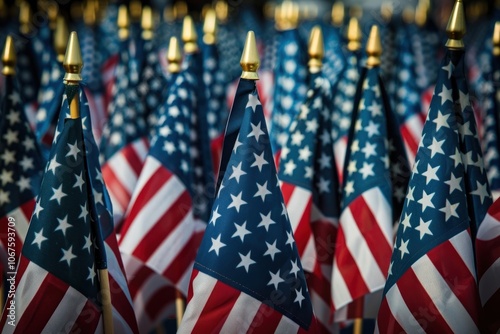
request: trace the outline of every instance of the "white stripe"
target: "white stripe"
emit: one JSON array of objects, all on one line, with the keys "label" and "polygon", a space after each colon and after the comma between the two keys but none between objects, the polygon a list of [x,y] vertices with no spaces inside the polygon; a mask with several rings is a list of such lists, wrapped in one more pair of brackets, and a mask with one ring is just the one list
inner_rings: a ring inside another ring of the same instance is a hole
[{"label": "white stripe", "polygon": [[493,217],[489,214],[487,214],[484,219],[479,228],[477,234],[477,239],[484,240],[482,241],[487,241],[492,240],[500,236],[500,222],[498,221]]},{"label": "white stripe", "polygon": [[105,242],[104,244],[107,258],[107,262],[109,275],[111,275],[116,282],[124,293],[128,300],[132,306],[132,300],[129,292],[128,285],[125,275],[122,271],[121,267],[119,265],[118,260],[109,245]]},{"label": "white stripe", "polygon": [[138,179],[128,207],[127,216],[136,200],[138,195],[140,194],[144,186],[157,171],[162,165],[157,159],[153,157],[148,155],[145,161],[140,175]]},{"label": "white stripe", "polygon": [[[281,333],[285,334],[296,333],[300,330],[300,326],[289,318],[285,316],[282,316],[279,323],[274,332],[275,333]],[[265,324],[264,327],[265,329]]]},{"label": "white stripe", "polygon": [[412,265],[412,269],[430,298],[434,303],[437,309],[454,333],[474,333],[478,332],[475,322],[438,271],[428,256],[429,255],[425,255]]},{"label": "white stripe", "polygon": [[346,283],[337,265],[336,261],[334,261],[332,273],[332,297],[335,309],[337,310],[348,303],[352,301],[353,299],[348,288]]},{"label": "white stripe", "polygon": [[133,253],[138,244],[143,240],[143,236],[147,234],[157,223],[160,218],[185,191],[185,187],[175,175],[171,175],[173,176],[159,188],[151,199],[142,207],[126,232],[126,234],[121,236],[120,245],[120,251],[128,253]]},{"label": "white stripe", "polygon": [[[112,169],[117,180],[125,187],[130,195],[133,192],[137,182],[138,175],[129,163],[122,152],[121,150],[115,154],[107,161],[107,165]],[[137,155],[140,161],[144,161],[147,153],[143,153],[144,146],[142,143],[142,139],[138,139],[137,141],[131,144],[133,149]]]},{"label": "white stripe", "polygon": [[386,295],[386,299],[391,313],[401,327],[408,333],[425,333],[424,329],[422,328],[417,320],[409,309],[404,300],[396,283],[389,290]]},{"label": "white stripe", "polygon": [[23,244],[24,244],[25,238],[28,230],[29,224],[29,218],[26,217],[21,209],[18,207],[7,214],[7,217],[13,217],[15,220],[15,229],[19,238],[20,238]]},{"label": "white stripe", "polygon": [[345,158],[347,150],[347,145],[348,145],[347,141],[346,136],[342,138],[340,138],[335,142],[333,146],[334,152],[337,168],[339,175],[343,175],[343,173]]},{"label": "white stripe", "polygon": [[468,231],[464,231],[452,237],[449,241],[451,243],[455,250],[460,256],[462,260],[469,270],[471,277],[472,275],[477,282],[474,256],[474,252],[471,239]]},{"label": "white stripe", "polygon": [[346,240],[346,246],[354,259],[365,283],[371,292],[384,288],[385,283],[385,275],[380,269],[374,257],[370,248],[366,242],[362,233],[361,233],[349,207],[343,211],[340,219],[340,223]]},{"label": "white stripe", "polygon": [[257,314],[262,303],[254,298],[245,293],[242,292],[231,309],[222,328],[221,327],[220,333],[226,333],[231,334],[236,332],[243,333],[247,333],[252,326],[256,323],[260,324],[265,323],[265,315]]},{"label": "white stripe", "polygon": [[481,298],[481,302],[483,307],[489,299],[496,293],[499,292],[500,286],[500,279],[499,281],[500,273],[500,258],[497,258],[493,264],[485,271],[481,278],[479,282],[479,293]]},{"label": "white stripe", "polygon": [[182,321],[178,329],[177,334],[186,333],[191,333],[197,322],[217,282],[217,280],[201,272],[199,272],[195,278],[192,283],[193,292],[193,296],[191,300],[188,304],[185,311]]},{"label": "white stripe", "polygon": [[375,187],[363,193],[363,197],[366,204],[375,218],[378,226],[385,237],[388,244],[392,249],[393,243],[393,223],[392,210],[390,205],[386,198],[381,191],[379,187]]},{"label": "white stripe", "polygon": [[332,326],[330,322],[331,312],[329,305],[324,302],[323,298],[319,295],[313,290],[309,290],[309,291],[314,312],[316,316],[318,321],[322,323],[325,328],[331,328]]},{"label": "white stripe", "polygon": [[39,289],[46,277],[48,272],[44,269],[32,262],[30,262],[25,270],[22,276],[16,289],[15,299],[16,307],[16,313],[17,319],[20,319]]},{"label": "white stripe", "polygon": [[88,300],[85,296],[75,289],[69,286],[65,294],[51,315],[51,316],[41,333],[58,333],[62,331],[69,331],[73,326],[75,322],[78,318]]},{"label": "white stripe", "polygon": [[123,215],[126,208],[123,207],[114,194],[113,189],[109,188],[108,187],[108,192],[112,204],[113,218],[115,228],[118,223],[122,221]]},{"label": "white stripe", "polygon": [[421,114],[414,114],[406,119],[404,123],[405,123],[404,127],[407,129],[410,134],[412,138],[414,138],[416,143],[418,144],[420,140],[422,135],[423,125],[424,124],[421,118]]}]

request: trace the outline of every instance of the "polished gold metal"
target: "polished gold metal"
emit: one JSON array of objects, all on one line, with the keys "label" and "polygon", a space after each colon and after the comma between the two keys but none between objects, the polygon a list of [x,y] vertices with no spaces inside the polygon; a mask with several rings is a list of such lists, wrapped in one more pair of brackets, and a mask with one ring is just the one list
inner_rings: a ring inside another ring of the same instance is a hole
[{"label": "polished gold metal", "polygon": [[123,41],[124,40],[128,39],[130,34],[129,30],[130,26],[130,21],[128,13],[128,10],[126,5],[123,4],[119,6],[117,22],[118,29],[118,33],[119,39]]},{"label": "polished gold metal", "polygon": [[255,35],[253,31],[248,31],[243,51],[241,56],[240,63],[242,70],[241,78],[245,79],[254,80],[258,80],[259,78],[257,72],[260,65],[260,61],[258,53]]},{"label": "polished gold metal", "polygon": [[197,34],[195,26],[191,16],[187,15],[183,19],[182,36],[182,40],[184,43],[184,53],[189,54],[195,53],[199,50],[197,42]]},{"label": "polished gold metal", "polygon": [[77,84],[82,80],[81,73],[82,68],[83,64],[78,37],[76,32],[74,30],[70,35],[63,63],[63,66],[66,72],[64,78],[65,84]]},{"label": "polished gold metal", "polygon": [[141,35],[144,40],[152,40],[153,36],[154,36],[153,29],[153,13],[151,7],[147,6],[145,6],[142,10],[142,16],[141,21],[142,33]]},{"label": "polished gold metal", "polygon": [[381,62],[380,58],[382,53],[382,48],[379,27],[376,25],[372,25],[369,37],[367,41],[366,48],[366,52],[368,57],[366,63],[366,67],[372,67],[379,66]]},{"label": "polished gold metal", "polygon": [[493,55],[496,56],[500,56],[500,21],[497,21],[495,24],[494,28],[493,39],[492,37],[493,45]]},{"label": "polished gold metal", "polygon": [[317,24],[311,31],[309,42],[308,52],[309,56],[308,66],[311,73],[316,73],[320,71],[323,65],[324,49],[323,35],[321,27]]},{"label": "polished gold metal", "polygon": [[347,38],[348,42],[347,46],[348,50],[353,51],[357,51],[361,49],[362,33],[360,25],[358,19],[355,17],[351,17],[350,21],[349,22],[347,33]]},{"label": "polished gold metal", "polygon": [[393,12],[393,6],[391,2],[385,2],[381,4],[380,12],[382,19],[386,22],[390,22],[392,18]]},{"label": "polished gold metal", "polygon": [[184,1],[176,1],[178,2],[174,3],[173,9],[174,17],[178,20],[183,20],[188,14],[188,7],[186,2]]},{"label": "polished gold metal", "polygon": [[415,11],[415,22],[419,27],[423,27],[427,23],[428,15],[429,8],[424,1],[419,1]]},{"label": "polished gold metal", "polygon": [[142,15],[142,10],[143,10],[141,1],[137,0],[131,0],[129,4],[129,9],[130,17],[132,22],[137,22],[141,21]]},{"label": "polished gold metal", "polygon": [[229,7],[227,2],[223,0],[218,0],[215,5],[215,9],[217,18],[219,22],[225,23],[228,19],[229,13]]},{"label": "polished gold metal", "polygon": [[96,6],[96,2],[92,0],[90,0],[85,3],[83,11],[83,17],[85,24],[92,26],[95,25],[96,21],[97,10]]},{"label": "polished gold metal", "polygon": [[3,51],[2,54],[2,62],[3,66],[2,70],[2,74],[7,76],[8,75],[14,75],[15,73],[16,57],[14,43],[12,36],[8,35],[6,38]]},{"label": "polished gold metal", "polygon": [[217,19],[215,10],[211,8],[209,8],[205,14],[203,29],[204,34],[203,39],[204,43],[210,45],[211,45],[215,44],[216,40],[217,26]]},{"label": "polished gold metal", "polygon": [[63,16],[58,16],[56,29],[54,35],[54,48],[56,52],[57,56],[57,60],[61,63],[64,61],[69,35],[68,27]]},{"label": "polished gold metal", "polygon": [[449,40],[445,43],[447,48],[453,50],[460,50],[464,48],[463,38],[466,32],[465,18],[464,11],[464,6],[462,0],[456,0],[446,28],[446,32]]},{"label": "polished gold metal", "polygon": [[281,10],[281,21],[280,26],[281,30],[288,30],[297,28],[299,20],[299,8],[297,4],[289,0],[282,1]]},{"label": "polished gold metal", "polygon": [[47,2],[46,7],[47,14],[49,22],[49,27],[50,29],[55,30],[57,25],[57,20],[59,9],[58,5],[54,2]]},{"label": "polished gold metal", "polygon": [[170,73],[179,73],[181,70],[181,65],[182,57],[179,40],[174,36],[170,38],[169,45],[167,53],[167,59],[168,63],[167,68]]},{"label": "polished gold metal", "polygon": [[19,16],[20,32],[26,35],[30,33],[31,31],[31,20],[32,16],[31,12],[31,8],[28,2],[27,1],[23,1],[20,3]]},{"label": "polished gold metal", "polygon": [[342,1],[338,1],[333,4],[331,14],[331,20],[333,25],[339,27],[343,26],[345,15],[345,7],[343,2]]}]

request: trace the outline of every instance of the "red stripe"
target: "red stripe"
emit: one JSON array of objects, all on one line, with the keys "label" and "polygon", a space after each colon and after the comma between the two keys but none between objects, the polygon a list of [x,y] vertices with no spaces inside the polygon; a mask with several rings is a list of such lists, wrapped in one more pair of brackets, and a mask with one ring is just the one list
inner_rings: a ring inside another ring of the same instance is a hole
[{"label": "red stripe", "polygon": [[[113,254],[109,254],[108,257],[112,255],[115,257],[120,269],[120,272],[115,274],[126,277],[123,263],[121,255],[119,249],[117,241],[115,232],[113,230],[110,235],[105,239],[105,243],[109,248]],[[113,270],[110,274],[114,274]]]},{"label": "red stripe", "polygon": [[286,182],[282,182],[281,186],[281,190],[282,192],[285,205],[287,205],[293,193],[293,191],[295,188],[295,186],[290,184]]},{"label": "red stripe", "polygon": [[499,222],[500,222],[500,200],[497,200],[489,207],[488,212],[489,215]]},{"label": "red stripe", "polygon": [[134,332],[134,333],[138,333],[137,322],[136,324],[135,314],[131,303],[122,289],[113,276],[109,274],[109,280],[112,302],[113,307],[118,311],[124,320],[128,325]]},{"label": "red stripe", "polygon": [[154,272],[154,271],[145,265],[142,265],[133,275],[129,275],[128,277],[129,285],[129,291],[133,300],[136,296],[139,291],[144,284]]},{"label": "red stripe", "polygon": [[110,167],[109,163],[105,163],[102,167],[102,175],[106,185],[109,192],[113,194],[113,196],[117,202],[113,203],[120,205],[120,211],[124,212],[126,208],[130,201],[131,195],[128,189],[124,187],[124,186],[120,181],[116,175],[115,170]]},{"label": "red stripe", "polygon": [[174,287],[165,285],[155,291],[155,292],[147,302],[145,306],[145,310],[149,318],[155,322],[164,319],[158,319],[163,313],[165,309],[167,309],[169,305],[174,304],[177,295],[177,291]]},{"label": "red stripe", "polygon": [[191,273],[190,281],[189,285],[188,294],[186,298],[186,304],[188,304],[192,298],[193,296],[193,282],[197,275],[198,275],[199,271],[193,268],[192,275]]},{"label": "red stripe", "polygon": [[[349,207],[361,233],[379,267],[381,272],[385,275],[388,271],[389,266],[392,253],[392,246],[388,243],[386,238],[379,226],[385,224],[392,225],[392,221],[382,222],[378,222],[376,217],[373,214],[365,200],[364,196],[358,196],[355,200],[350,203]],[[393,217],[390,213],[388,217]]]},{"label": "red stripe", "polygon": [[[145,155],[144,152],[139,152],[136,150],[136,146],[141,146],[145,144],[143,138],[140,138],[129,144],[123,148],[120,152],[128,163],[137,176],[141,173]],[[142,156],[138,155],[142,153]]]},{"label": "red stripe", "polygon": [[70,333],[95,333],[101,317],[101,312],[91,301],[87,301],[85,305],[72,327]]},{"label": "red stripe", "polygon": [[246,333],[274,333],[280,322],[283,316],[283,315],[271,307],[265,304],[261,304],[248,329]]},{"label": "red stripe", "polygon": [[320,266],[317,261],[314,268],[314,272],[310,273],[305,273],[306,278],[309,291],[315,291],[317,295],[326,305],[330,305],[332,303],[331,298],[331,283],[323,274],[321,270],[321,266]]},{"label": "red stripe", "polygon": [[410,152],[415,156],[418,149],[419,142],[414,138],[412,133],[408,128],[406,124],[405,124],[400,127],[401,134],[406,145]]},{"label": "red stripe", "polygon": [[384,333],[388,334],[399,333],[405,333],[405,331],[400,325],[393,315],[390,309],[386,298],[383,298],[378,314],[377,322],[377,326],[379,330],[379,333],[383,334]]},{"label": "red stripe", "polygon": [[[496,260],[500,258],[500,236],[493,239],[487,241],[476,239],[476,250],[477,266],[478,280],[480,280],[486,271],[493,265]],[[500,281],[499,286],[500,288]]]},{"label": "red stripe", "polygon": [[328,265],[332,265],[336,246],[336,242],[338,229],[330,222],[321,220],[317,220],[312,222],[311,227],[313,232],[317,254],[317,259],[320,263]]}]

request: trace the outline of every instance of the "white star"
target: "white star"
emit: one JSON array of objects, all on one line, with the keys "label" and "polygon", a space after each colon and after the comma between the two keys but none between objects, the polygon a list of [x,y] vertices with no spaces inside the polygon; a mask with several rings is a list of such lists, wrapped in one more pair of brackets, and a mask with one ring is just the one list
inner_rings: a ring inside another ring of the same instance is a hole
[{"label": "white star", "polygon": [[0,175],[0,179],[2,183],[4,186],[9,183],[12,183],[13,181],[13,173],[14,172],[3,169]]},{"label": "white star", "polygon": [[79,153],[80,153],[80,149],[77,146],[78,142],[76,140],[74,144],[67,143],[69,144],[67,144],[69,147],[69,151],[66,155],[66,157],[71,156],[76,160]]},{"label": "white star", "polygon": [[70,265],[71,267],[70,261],[71,263],[71,260],[77,257],[77,256],[72,253],[72,246],[70,246],[68,250],[65,250],[61,248],[61,250],[63,253],[63,255],[59,262],[66,261],[69,267]]},{"label": "white star", "polygon": [[5,191],[1,189],[0,190],[0,205],[5,204],[11,203],[9,197],[10,193],[9,191]]},{"label": "white star", "polygon": [[246,256],[240,253],[238,253],[240,257],[241,261],[240,262],[235,268],[244,267],[247,273],[248,273],[249,269],[249,266],[256,263],[255,261],[251,259],[251,251],[249,251]]},{"label": "white star", "polygon": [[47,170],[50,171],[52,171],[55,176],[56,174],[56,168],[61,166],[61,164],[60,164],[56,161],[56,157],[54,156],[52,160],[50,162]]},{"label": "white star", "polygon": [[409,186],[408,191],[408,192],[406,196],[407,200],[408,198],[408,203],[415,200],[414,197],[413,193],[415,189],[415,186],[411,188]]},{"label": "white star", "polygon": [[260,196],[263,202],[265,201],[265,196],[266,196],[272,193],[267,189],[267,181],[262,185],[261,185],[257,183],[258,190],[255,194],[254,197]]},{"label": "white star", "polygon": [[261,217],[261,221],[260,222],[257,226],[258,227],[264,226],[267,232],[268,230],[270,225],[277,223],[271,219],[271,211],[266,215],[261,214],[263,213],[259,213]]},{"label": "white star", "polygon": [[435,208],[434,204],[432,203],[432,199],[435,194],[436,193],[427,194],[425,190],[423,190],[423,194],[421,199],[416,202],[420,203],[422,206],[422,212],[424,212],[427,207]]},{"label": "white star", "polygon": [[371,112],[372,116],[373,117],[378,116],[382,116],[382,109],[380,104],[379,104],[374,100],[373,99],[371,106],[367,107],[367,110]]},{"label": "white star", "polygon": [[211,239],[212,243],[211,247],[208,252],[214,251],[218,257],[219,254],[219,251],[221,248],[226,246],[226,244],[222,243],[220,239],[221,239],[221,235],[220,233],[216,239],[212,238]]},{"label": "white star", "polygon": [[19,142],[18,141],[18,132],[10,129],[8,129],[6,134],[4,134],[3,138],[6,140],[8,145]]},{"label": "white star", "polygon": [[87,278],[88,281],[89,279],[92,283],[93,284],[95,276],[96,276],[94,264],[92,264],[92,267],[88,267],[89,273],[89,274]]},{"label": "white star", "polygon": [[444,115],[440,112],[442,111],[438,111],[438,113],[437,118],[432,121],[433,122],[436,124],[436,132],[439,131],[440,128],[443,127],[449,128],[448,119],[450,116],[450,114]]},{"label": "white star", "polygon": [[292,267],[292,268],[290,272],[291,275],[292,273],[295,277],[296,279],[298,276],[299,271],[300,273],[300,269],[298,265],[297,260],[294,261],[290,260]]},{"label": "white star", "polygon": [[375,174],[373,171],[374,163],[369,163],[363,162],[363,166],[359,171],[362,175],[364,180],[369,176],[374,176]]},{"label": "white star", "polygon": [[439,153],[444,155],[444,152],[442,148],[443,143],[444,145],[445,139],[438,141],[434,138],[432,138],[432,144],[427,148],[431,150],[431,158],[433,158],[436,153]]},{"label": "white star", "polygon": [[253,124],[251,124],[252,130],[248,135],[247,137],[255,137],[255,138],[258,143],[260,136],[265,134],[264,131],[261,130],[261,122],[259,122],[256,126]]},{"label": "white star", "polygon": [[359,151],[360,150],[359,147],[359,142],[358,140],[354,140],[351,145],[351,153],[354,153]]},{"label": "white star", "polygon": [[306,122],[306,130],[307,132],[311,132],[316,133],[317,130],[319,126],[317,120],[315,119],[311,120]]},{"label": "white star", "polygon": [[236,152],[239,146],[243,145],[243,143],[239,141],[239,134],[234,144],[233,148],[233,152],[237,153]]},{"label": "white star", "polygon": [[346,196],[350,196],[354,191],[354,181],[347,181],[345,186],[344,191],[346,194]]},{"label": "white star", "polygon": [[243,243],[245,235],[250,234],[252,233],[250,231],[246,229],[246,222],[247,224],[246,220],[242,225],[239,225],[235,223],[234,224],[236,228],[236,233],[235,231],[231,238],[238,237],[240,238]]},{"label": "white star", "polygon": [[312,153],[308,146],[306,146],[299,150],[299,160],[306,161],[308,161],[309,157],[313,154]]},{"label": "white star", "polygon": [[330,191],[329,187],[330,185],[330,180],[326,179],[322,177],[320,177],[320,179],[317,184],[317,188],[318,186],[319,193],[329,193]]},{"label": "white star", "polygon": [[302,293],[302,288],[298,290],[297,289],[295,290],[296,294],[296,298],[295,298],[294,302],[298,302],[299,303],[299,307],[301,307],[301,304],[302,302],[305,298]]},{"label": "white star", "polygon": [[209,224],[211,224],[211,223],[215,226],[217,219],[218,219],[222,216],[218,213],[218,210],[219,206],[217,206],[215,210],[212,211],[212,216],[211,216]]},{"label": "white star", "polygon": [[365,155],[365,157],[366,159],[373,155],[374,156],[376,156],[376,150],[377,144],[372,144],[368,142],[366,142],[366,145],[361,150]]},{"label": "white star", "polygon": [[369,123],[369,124],[364,130],[368,133],[368,137],[370,138],[374,135],[378,135],[380,134],[379,129],[380,124],[377,124],[370,120]]},{"label": "white star", "polygon": [[241,206],[248,203],[243,200],[242,199],[242,191],[236,196],[230,194],[232,201],[227,208],[228,209],[233,207],[235,208],[238,213],[239,211]]},{"label": "white star", "polygon": [[404,218],[401,222],[401,224],[403,227],[403,233],[405,232],[407,227],[412,227],[410,223],[410,218],[411,220],[412,213],[409,214],[405,213],[405,217]]},{"label": "white star", "polygon": [[83,178],[83,174],[81,171],[79,175],[74,174],[76,181],[73,187],[73,188],[78,187],[82,192],[82,188],[85,183]]},{"label": "white star", "polygon": [[292,143],[291,141],[292,145],[301,146],[302,144],[303,138],[304,140],[304,135],[302,135],[298,130],[291,135]]},{"label": "white star", "polygon": [[398,248],[401,253],[401,258],[402,260],[405,254],[409,254],[408,248],[409,239],[406,241],[405,242],[402,238],[401,240],[400,247]]},{"label": "white star", "polygon": [[232,168],[232,173],[229,179],[235,178],[237,182],[238,184],[241,176],[247,174],[247,173],[242,170],[241,165],[242,167],[242,162],[240,162],[237,167],[231,166]]},{"label": "white star", "polygon": [[104,205],[103,197],[103,193],[100,192],[94,189],[92,189],[92,191],[94,199],[95,204],[100,204]]},{"label": "white star", "polygon": [[391,261],[391,262],[389,266],[388,272],[388,276],[392,275],[393,274],[392,271],[393,266],[394,262],[395,261]]},{"label": "white star", "polygon": [[457,147],[456,149],[455,147],[455,153],[453,155],[449,156],[454,162],[454,167],[457,167],[461,162],[462,164],[462,157],[460,152]]},{"label": "white star", "polygon": [[448,101],[449,101],[453,102],[452,95],[452,90],[447,88],[443,83],[443,87],[441,93],[437,94],[441,97],[441,101],[442,105]]},{"label": "white star", "polygon": [[[447,221],[453,216],[457,218],[459,218],[458,214],[457,213],[457,209],[460,203],[451,204],[449,200],[447,198],[446,200],[446,205],[442,208],[438,210],[444,213],[445,213],[445,221]],[[422,230],[421,232],[421,240],[422,238]],[[428,233],[431,234],[432,236],[432,233]],[[430,220],[429,223],[430,225]]]},{"label": "white star", "polygon": [[256,107],[259,105],[261,105],[261,103],[257,97],[256,95],[250,94],[249,93],[248,100],[247,104],[245,108],[251,107],[254,112],[255,112]]},{"label": "white star", "polygon": [[426,184],[430,184],[428,183],[432,180],[440,181],[436,174],[440,166],[433,167],[432,168],[430,164],[427,165],[427,170],[421,174],[426,177]]},{"label": "white star", "polygon": [[463,93],[460,89],[459,91],[459,95],[460,105],[462,106],[462,110],[463,110],[468,106],[470,105],[469,93]]},{"label": "white star", "polygon": [[432,220],[425,222],[421,217],[420,220],[419,226],[415,227],[415,230],[418,230],[420,233],[420,241],[426,234],[430,235],[434,235],[433,234],[430,230],[429,227],[432,221]]},{"label": "white star", "polygon": [[16,184],[21,192],[23,191],[31,188],[30,181],[30,179],[26,177],[23,176],[22,175]]},{"label": "white star", "polygon": [[84,247],[83,245],[82,250],[87,250],[90,255],[90,251],[92,244],[92,243],[90,235],[88,236],[84,236],[85,242]]},{"label": "white star", "polygon": [[286,245],[290,245],[290,248],[293,249],[293,246],[295,242],[293,235],[293,233],[288,231],[286,232],[287,234],[287,238]]},{"label": "white star", "polygon": [[259,170],[259,171],[263,171],[262,170],[263,165],[269,164],[268,163],[264,158],[264,152],[263,152],[259,155],[253,153],[255,160],[252,164],[251,167],[257,166]]},{"label": "white star", "polygon": [[33,162],[33,158],[32,158],[25,156],[24,156],[19,163],[24,171],[35,168],[34,167]]},{"label": "white star", "polygon": [[486,181],[484,184],[482,184],[478,181],[476,181],[477,187],[477,189],[471,192],[472,195],[476,195],[480,197],[481,203],[482,204],[484,203],[484,199],[487,197],[489,198],[490,196],[487,186],[488,185]]},{"label": "white star", "polygon": [[2,160],[3,160],[6,165],[10,163],[12,163],[16,161],[15,156],[15,151],[11,151],[6,149],[1,156],[0,156]]},{"label": "white star", "polygon": [[81,218],[85,220],[88,215],[88,212],[86,204],[80,206],[81,212],[78,218]]},{"label": "white star", "polygon": [[451,61],[446,65],[441,68],[448,72],[448,79],[450,79],[453,71],[453,65]]},{"label": "white star", "polygon": [[169,141],[165,141],[162,149],[168,153],[169,155],[173,154],[176,150],[176,149],[175,145],[171,142]]},{"label": "white star", "polygon": [[22,141],[23,145],[26,150],[31,150],[35,149],[35,141],[32,139],[28,137],[27,137]]},{"label": "white star", "polygon": [[[40,200],[39,202],[39,199],[36,203],[35,209],[33,215],[37,217],[38,219],[39,217],[39,213],[45,209],[41,206]],[[0,190],[0,194],[2,191],[3,190]]]},{"label": "white star", "polygon": [[462,177],[455,177],[453,173],[451,173],[451,175],[450,180],[444,182],[444,183],[449,185],[450,187],[449,193],[452,194],[455,189],[459,191],[462,191],[460,182],[461,184]]},{"label": "white star", "polygon": [[326,168],[330,168],[331,166],[331,157],[328,155],[324,153],[323,152],[319,160],[320,167],[321,169]]},{"label": "white star", "polygon": [[264,252],[264,256],[267,255],[269,255],[274,262],[275,253],[276,254],[281,252],[276,246],[277,239],[273,242],[273,244],[269,244],[266,240],[267,249],[265,253]]},{"label": "white star", "polygon": [[41,243],[47,240],[47,238],[43,236],[43,227],[42,229],[41,227],[40,232],[35,232],[35,237],[32,243],[32,245],[35,244],[37,245],[40,250],[41,248]]},{"label": "white star", "polygon": [[65,236],[66,231],[69,227],[73,227],[68,223],[68,215],[67,215],[62,219],[57,218],[57,221],[60,223],[54,231],[58,231],[58,230],[62,231],[63,235]]},{"label": "white star", "polygon": [[269,273],[271,275],[271,279],[268,283],[267,285],[274,285],[275,290],[278,290],[278,284],[284,282],[284,280],[280,275],[280,271],[279,269],[276,273],[272,273],[270,270]]},{"label": "white star", "polygon": [[285,165],[284,164],[285,168],[284,174],[287,175],[292,175],[294,170],[297,166],[296,165],[293,161],[294,160],[290,160]]},{"label": "white star", "polygon": [[13,110],[11,110],[6,117],[8,119],[11,126],[15,124],[20,122],[20,113]]},{"label": "white star", "polygon": [[351,162],[350,160],[347,168],[347,170],[349,174],[350,175],[358,170],[356,166],[357,161],[356,160],[352,160]]},{"label": "white star", "polygon": [[68,196],[62,190],[62,183],[57,189],[53,188],[52,187],[53,194],[50,200],[54,200],[55,199],[58,203],[60,206],[61,199],[66,196]]}]

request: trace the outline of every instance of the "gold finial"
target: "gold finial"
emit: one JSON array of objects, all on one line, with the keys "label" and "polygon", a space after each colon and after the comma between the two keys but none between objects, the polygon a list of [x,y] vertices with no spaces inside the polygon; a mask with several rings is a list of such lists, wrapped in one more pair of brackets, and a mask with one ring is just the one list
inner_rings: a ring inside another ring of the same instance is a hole
[{"label": "gold finial", "polygon": [[339,1],[338,1],[333,4],[331,14],[332,25],[339,27],[342,26],[344,22],[345,12],[345,7],[343,2]]},{"label": "gold finial", "polygon": [[380,59],[382,52],[381,40],[380,36],[379,27],[376,25],[372,25],[369,37],[367,41],[366,50],[368,57],[366,63],[367,67],[374,67],[380,65]]},{"label": "gold finial", "polygon": [[493,44],[493,55],[496,56],[500,56],[500,21],[497,21],[495,24],[494,28],[493,39],[492,38]]},{"label": "gold finial", "polygon": [[322,66],[322,62],[324,55],[324,48],[323,35],[320,26],[315,26],[312,30],[310,35],[308,52],[309,56],[309,61],[308,63],[310,73],[315,73],[320,71]]},{"label": "gold finial", "polygon": [[125,40],[130,37],[129,36],[129,31],[130,21],[128,13],[128,10],[126,5],[122,4],[119,8],[117,22],[118,30],[118,34],[121,41]]},{"label": "gold finial", "polygon": [[351,17],[350,21],[349,22],[347,34],[348,44],[347,46],[348,50],[353,51],[357,51],[361,49],[362,33],[360,25],[358,19],[355,17]]},{"label": "gold finial", "polygon": [[203,40],[205,44],[211,45],[215,44],[216,40],[217,21],[216,14],[215,10],[210,8],[206,12],[204,21],[203,30],[204,33]]},{"label": "gold finial", "polygon": [[133,22],[137,22],[141,21],[142,15],[142,5],[141,1],[135,0],[131,0],[129,4],[129,9],[130,17]]},{"label": "gold finial", "polygon": [[65,84],[78,84],[82,79],[80,74],[83,66],[83,64],[78,37],[76,32],[72,31],[70,35],[63,63],[63,66],[66,72],[64,79]]},{"label": "gold finial", "polygon": [[13,39],[9,34],[6,39],[2,55],[2,62],[3,66],[2,70],[2,74],[6,75],[13,75],[15,74],[15,70],[16,58],[15,49]]},{"label": "gold finial", "polygon": [[174,4],[173,9],[174,16],[177,20],[181,20],[185,18],[188,13],[188,7],[186,2],[184,1],[178,1]]},{"label": "gold finial", "polygon": [[357,5],[352,5],[354,6],[350,7],[349,12],[350,17],[356,17],[357,19],[361,19],[363,15],[363,10],[361,6]]},{"label": "gold finial", "polygon": [[389,22],[392,18],[393,12],[393,6],[391,2],[385,2],[381,4],[380,13],[382,17],[382,18],[385,22]]},{"label": "gold finial", "polygon": [[190,15],[186,15],[183,20],[182,35],[182,40],[184,43],[184,53],[190,54],[198,52],[197,34],[194,23]]},{"label": "gold finial", "polygon": [[56,29],[54,35],[54,47],[57,54],[57,60],[62,63],[65,58],[65,54],[69,36],[68,28],[64,18],[62,16],[58,16]]},{"label": "gold finial", "polygon": [[241,56],[240,63],[242,70],[241,78],[251,80],[258,80],[259,78],[257,73],[260,63],[259,55],[258,54],[255,36],[253,31],[248,31],[243,51]]},{"label": "gold finial", "polygon": [[49,27],[51,30],[55,30],[57,25],[57,21],[59,9],[58,5],[54,2],[47,2],[46,7],[47,14],[49,21]]},{"label": "gold finial", "polygon": [[200,17],[200,21],[204,21],[207,11],[213,7],[209,4],[205,4],[205,6],[204,4],[201,10]]},{"label": "gold finial", "polygon": [[298,26],[299,16],[299,9],[298,5],[291,1],[287,0],[282,2],[281,9],[281,22],[280,26],[282,30],[287,30],[296,28]]},{"label": "gold finial", "polygon": [[448,40],[446,43],[446,47],[456,50],[459,49],[464,49],[464,44],[462,39],[466,32],[465,19],[464,10],[464,6],[462,0],[456,0],[451,14],[448,23],[446,30],[448,38]]},{"label": "gold finial", "polygon": [[142,10],[141,26],[142,28],[142,38],[145,40],[151,40],[153,37],[153,13],[151,7],[147,6],[145,6]]},{"label": "gold finial", "polygon": [[281,31],[282,29],[283,23],[282,6],[278,5],[274,7],[274,16],[275,26],[276,30]]},{"label": "gold finial", "polygon": [[229,12],[229,8],[227,2],[223,0],[218,0],[215,5],[215,9],[217,18],[220,22],[224,22],[223,23],[227,21]]},{"label": "gold finial", "polygon": [[163,17],[164,21],[171,23],[175,21],[175,15],[173,7],[174,6],[168,5],[164,8]]},{"label": "gold finial", "polygon": [[85,23],[86,24],[91,26],[95,25],[96,21],[96,13],[97,11],[96,6],[96,2],[92,0],[90,0],[85,3],[83,11],[83,19]]},{"label": "gold finial", "polygon": [[31,31],[31,8],[28,2],[23,0],[20,4],[19,17],[20,29],[21,33],[25,34],[29,34]]},{"label": "gold finial", "polygon": [[427,23],[428,13],[429,8],[425,1],[420,0],[418,4],[415,11],[415,22],[419,27],[423,27]]},{"label": "gold finial", "polygon": [[177,38],[175,37],[171,37],[169,43],[169,45],[167,53],[168,67],[167,67],[169,72],[172,73],[179,73],[181,70],[181,64],[182,56],[179,43]]}]

